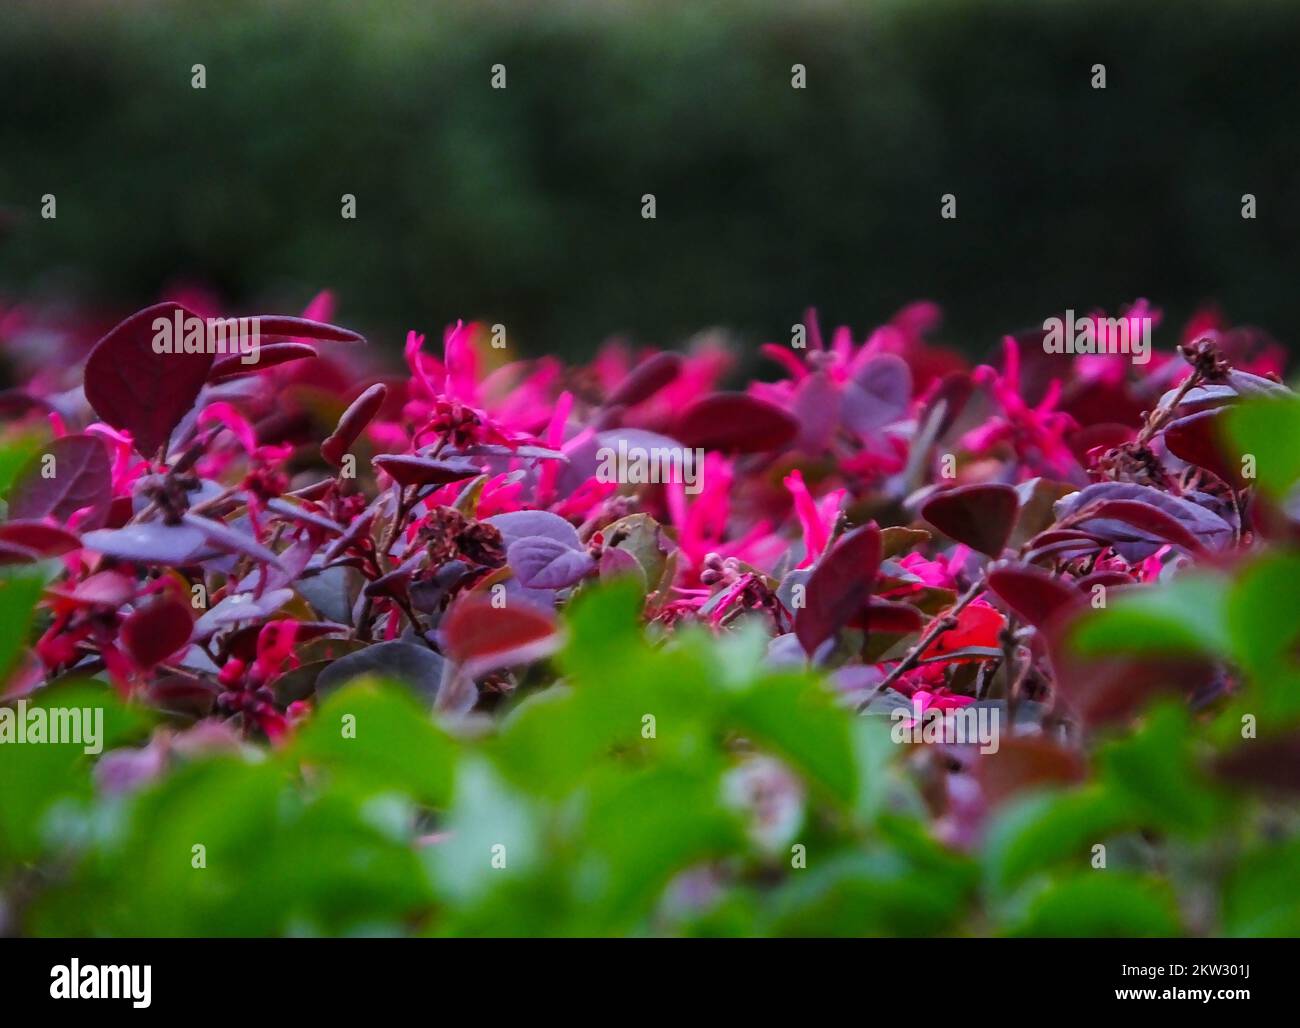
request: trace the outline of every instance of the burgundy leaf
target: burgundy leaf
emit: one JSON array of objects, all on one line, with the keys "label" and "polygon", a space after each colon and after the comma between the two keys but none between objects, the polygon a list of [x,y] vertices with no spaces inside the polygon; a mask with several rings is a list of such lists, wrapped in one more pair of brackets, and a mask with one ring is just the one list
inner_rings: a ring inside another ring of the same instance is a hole
[{"label": "burgundy leaf", "polygon": [[679,354],[671,352],[661,352],[642,362],[629,373],[610,395],[606,401],[607,406],[634,406],[649,398],[675,380],[680,373],[683,361]]},{"label": "burgundy leaf", "polygon": [[587,575],[595,566],[593,558],[583,550],[575,550],[563,543],[544,536],[527,536],[508,544],[507,555],[509,564],[522,584],[528,588],[559,589],[573,585]]},{"label": "burgundy leaf", "polygon": [[848,533],[839,539],[830,552],[822,557],[807,580],[803,607],[796,608],[794,631],[805,652],[811,656],[819,646],[865,607],[871,594],[881,559],[881,539],[879,529],[873,523]]},{"label": "burgundy leaf", "polygon": [[0,566],[29,564],[37,562],[41,557],[39,552],[31,548],[13,542],[0,541]]},{"label": "burgundy leaf", "polygon": [[[99,438],[89,435],[68,435],[52,441],[25,470],[11,490],[9,512],[12,519],[37,520],[50,517],[65,523],[75,511],[89,507],[91,512],[78,524],[83,530],[97,528],[104,524],[112,494],[111,467],[106,447]],[[52,467],[52,478],[41,477],[44,466]],[[46,464],[46,455],[53,458],[53,464]]]},{"label": "burgundy leaf", "polygon": [[1241,477],[1240,454],[1235,460],[1227,448],[1227,436],[1224,430],[1226,423],[1225,414],[1228,408],[1222,407],[1202,411],[1179,418],[1165,428],[1163,436],[1167,449],[1183,461],[1206,469],[1238,489],[1250,484]]},{"label": "burgundy leaf", "polygon": [[1215,776],[1234,785],[1283,794],[1300,794],[1300,734],[1292,733],[1250,740],[1219,756],[1210,765]]},{"label": "burgundy leaf", "polygon": [[448,612],[441,629],[448,652],[472,674],[534,659],[552,651],[559,642],[554,621],[542,611],[528,604],[518,603],[496,606],[489,594],[472,592],[462,596]]},{"label": "burgundy leaf", "polygon": [[69,600],[82,605],[116,608],[130,601],[135,593],[135,583],[132,578],[117,571],[102,571],[91,575],[79,582],[66,586],[48,589],[50,595]]},{"label": "burgundy leaf", "polygon": [[912,605],[897,601],[888,601],[874,596],[869,598],[867,606],[859,611],[849,623],[853,627],[879,633],[894,634],[909,634],[920,630],[923,625],[923,614]]},{"label": "burgundy leaf", "polygon": [[261,337],[286,337],[292,339],[310,339],[324,341],[351,342],[365,342],[364,337],[354,331],[330,324],[297,317],[258,315],[256,319]]},{"label": "burgundy leaf", "polygon": [[142,669],[149,670],[187,644],[194,628],[190,605],[167,596],[134,610],[122,623],[120,633],[122,641],[136,665]]},{"label": "burgundy leaf", "polygon": [[980,552],[996,558],[1002,554],[1014,526],[1019,499],[1014,487],[996,482],[956,487],[936,493],[923,504],[920,513],[923,518],[949,537]]},{"label": "burgundy leaf", "polygon": [[343,456],[382,407],[387,398],[387,388],[380,383],[371,386],[358,396],[342,415],[334,431],[321,445],[320,452],[327,463],[336,468],[341,467]]},{"label": "burgundy leaf", "polygon": [[944,376],[937,388],[933,388],[925,407],[918,419],[918,424],[927,424],[933,410],[941,403],[945,404],[943,417],[936,427],[935,438],[940,438],[946,433],[962,412],[974,390],[974,386],[969,373],[962,371],[954,371]]},{"label": "burgundy leaf", "polygon": [[346,527],[346,531],[327,548],[323,556],[324,563],[328,564],[336,560],[353,547],[359,545],[364,538],[369,534],[377,513],[373,505],[359,515]]},{"label": "burgundy leaf", "polygon": [[1040,569],[1027,564],[1008,564],[992,567],[986,574],[987,585],[1010,609],[1030,625],[1041,628],[1059,611],[1069,606],[1082,604],[1083,598],[1075,586]]},{"label": "burgundy leaf", "polygon": [[1015,794],[1045,786],[1063,786],[1075,784],[1083,780],[1087,770],[1083,755],[1077,750],[1064,748],[1052,739],[1042,736],[1014,736],[1002,739],[996,751],[982,756],[975,766],[975,772],[988,803],[994,807]]},{"label": "burgundy leaf", "polygon": [[259,345],[256,363],[245,363],[243,354],[220,355],[216,358],[209,373],[209,381],[214,382],[253,373],[272,367],[298,360],[317,357],[317,350],[308,344],[293,342],[279,342]]},{"label": "burgundy leaf", "polygon": [[782,449],[793,441],[799,430],[799,424],[792,415],[771,403],[743,393],[715,393],[694,402],[681,416],[672,435],[688,447],[720,450],[733,453],[755,453]]},{"label": "burgundy leaf", "polygon": [[178,304],[166,302],[143,309],[117,325],[93,347],[85,368],[85,392],[88,401],[102,420],[120,430],[130,432],[137,451],[149,458],[170,440],[170,435],[193,406],[207,379],[214,359],[211,353],[155,353],[153,346],[155,318],[173,322],[177,311],[185,319],[198,317]]},{"label": "burgundy leaf", "polygon": [[[1139,534],[1136,538],[1143,539],[1153,536],[1178,546],[1194,554],[1203,554],[1206,549],[1198,538],[1179,521],[1162,510],[1141,501],[1116,499],[1102,501],[1084,510],[1092,515],[1086,520],[1090,531],[1096,534],[1104,534],[1098,527],[1109,522],[1118,522],[1138,530]],[[1120,532],[1111,531],[1105,535],[1113,542],[1129,541],[1133,537]]]},{"label": "burgundy leaf", "polygon": [[1101,585],[1107,589],[1130,586],[1136,584],[1134,579],[1125,573],[1118,571],[1100,571],[1085,576],[1075,581],[1075,586],[1086,595],[1090,595],[1094,586]]},{"label": "burgundy leaf", "polygon": [[0,540],[7,544],[28,548],[44,557],[57,556],[82,546],[77,534],[38,520],[13,520],[0,525]]},{"label": "burgundy leaf", "polygon": [[1107,544],[1104,540],[1096,536],[1078,530],[1061,529],[1042,532],[1031,540],[1029,550],[1025,556],[1026,562],[1035,563],[1046,558],[1058,560],[1066,560],[1098,551]]},{"label": "burgundy leaf", "polygon": [[404,600],[408,595],[411,578],[428,563],[428,554],[426,550],[420,549],[410,558],[391,571],[368,583],[363,589],[363,595],[367,597],[396,597]]},{"label": "burgundy leaf", "polygon": [[412,455],[387,454],[373,458],[372,463],[388,474],[401,486],[422,485],[441,485],[479,475],[483,469],[478,463],[460,458],[435,459]]},{"label": "burgundy leaf", "polygon": [[1129,441],[1136,435],[1136,430],[1126,425],[1114,422],[1105,422],[1085,426],[1069,434],[1067,438],[1067,443],[1076,459],[1085,467],[1089,466],[1088,456],[1091,451],[1097,449],[1111,449]]}]

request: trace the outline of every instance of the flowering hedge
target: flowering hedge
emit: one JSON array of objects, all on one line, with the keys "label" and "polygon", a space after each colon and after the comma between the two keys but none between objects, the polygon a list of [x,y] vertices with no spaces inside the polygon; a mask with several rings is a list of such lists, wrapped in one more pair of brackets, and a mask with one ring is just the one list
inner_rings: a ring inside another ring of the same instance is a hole
[{"label": "flowering hedge", "polygon": [[[1299,553],[1300,401],[1280,380],[1285,352],[1263,334],[1202,314],[1141,365],[1118,353],[1059,354],[1036,332],[1005,339],[999,365],[975,367],[937,343],[938,311],[917,303],[858,343],[846,327],[824,338],[812,312],[787,341],[763,347],[778,374],[734,392],[724,387],[734,354],[708,338],[682,354],[605,346],[588,366],[512,359],[492,328],[456,323],[437,347],[411,332],[402,376],[379,371],[323,293],[301,317],[256,316],[256,350],[211,352],[211,303],[196,293],[143,310],[107,331],[16,308],[3,312],[0,337],[26,387],[4,392],[0,542],[0,927],[26,934],[438,933],[443,934],[1284,934],[1300,929],[1295,793],[1300,784]],[[1091,316],[1095,339],[1160,315],[1141,301],[1119,319]]]}]

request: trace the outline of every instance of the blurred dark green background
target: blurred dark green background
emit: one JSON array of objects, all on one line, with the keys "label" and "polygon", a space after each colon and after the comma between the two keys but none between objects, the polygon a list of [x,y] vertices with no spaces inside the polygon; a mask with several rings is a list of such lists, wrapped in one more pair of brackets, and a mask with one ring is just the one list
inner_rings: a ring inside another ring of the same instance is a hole
[{"label": "blurred dark green background", "polygon": [[[117,313],[143,305],[177,279],[208,282],[236,309],[300,306],[321,286],[337,290],[340,320],[394,343],[409,326],[433,331],[457,316],[503,321],[525,351],[585,354],[611,332],[666,345],[708,325],[728,325],[750,343],[784,337],[806,304],[864,330],[916,297],[944,304],[947,340],[975,348],[1063,308],[1111,308],[1145,295],[1179,318],[1203,300],[1217,300],[1234,321],[1258,324],[1291,343],[1300,223],[1300,5],[1269,2],[953,2],[840,4],[354,3],[28,4],[7,0],[0,12],[0,292],[14,297],[74,296]],[[939,219],[941,193],[958,195],[958,220]],[[41,194],[57,194],[58,220],[39,219]],[[658,220],[641,220],[641,195],[657,194]],[[1258,220],[1241,219],[1241,195],[1258,196]],[[791,64],[807,65],[808,89],[791,89]],[[342,193],[357,195],[357,220],[340,218]],[[506,65],[508,89],[490,89],[490,67]],[[1106,64],[1108,89],[1090,88],[1093,64]],[[192,64],[206,64],[207,89],[191,89]]]}]

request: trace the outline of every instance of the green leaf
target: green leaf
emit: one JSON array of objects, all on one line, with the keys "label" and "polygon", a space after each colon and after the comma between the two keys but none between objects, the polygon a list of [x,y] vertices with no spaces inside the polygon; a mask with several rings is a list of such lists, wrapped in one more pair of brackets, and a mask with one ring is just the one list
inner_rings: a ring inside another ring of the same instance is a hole
[{"label": "green leaf", "polygon": [[26,648],[36,605],[44,586],[44,576],[33,572],[7,573],[0,572],[0,686],[2,686],[19,653]]},{"label": "green leaf", "polygon": [[1105,780],[1115,794],[1130,802],[1143,825],[1177,834],[1199,837],[1209,831],[1228,810],[1226,801],[1202,775],[1191,751],[1191,720],[1184,706],[1166,704],[1152,711],[1138,733],[1111,743],[1102,749],[1099,757]]},{"label": "green leaf", "polygon": [[807,777],[809,782],[842,804],[850,805],[858,790],[858,771],[850,732],[852,717],[834,706],[830,696],[819,681],[805,674],[767,675],[732,701],[726,712],[729,723],[784,758]]},{"label": "green leaf", "polygon": [[41,450],[43,443],[41,437],[31,436],[8,439],[0,449],[0,497],[6,497],[19,472],[30,463]]},{"label": "green leaf", "polygon": [[580,831],[575,840],[574,893],[598,920],[599,932],[625,932],[648,915],[672,875],[708,858],[732,854],[744,848],[744,839],[738,817],[722,807],[720,782],[721,762],[703,761],[693,768],[661,767],[607,775],[594,785]]},{"label": "green leaf", "polygon": [[339,783],[371,790],[395,789],[432,806],[442,806],[450,801],[457,746],[402,687],[369,679],[353,682],[329,696],[308,724],[297,734],[291,755],[304,762],[329,767]]},{"label": "green leaf", "polygon": [[1300,935],[1300,838],[1293,838],[1279,844],[1263,846],[1245,855],[1233,870],[1224,887],[1222,898],[1223,931],[1228,935],[1236,937],[1246,936],[1293,937]]},{"label": "green leaf", "polygon": [[1026,915],[1011,931],[1011,935],[1045,937],[1165,937],[1178,935],[1181,929],[1175,900],[1166,883],[1125,872],[1102,869],[1078,872],[1052,884],[1035,896]]},{"label": "green leaf", "polygon": [[1082,868],[1089,866],[1092,847],[1111,835],[1131,827],[1130,807],[1106,789],[1092,785],[1067,792],[1036,793],[1012,805],[1002,812],[990,829],[985,849],[985,867],[989,882],[996,892],[1007,892],[1034,874],[1064,864]]},{"label": "green leaf", "polygon": [[1242,571],[1227,594],[1226,619],[1234,660],[1251,674],[1259,694],[1267,703],[1266,709],[1255,713],[1279,716],[1300,714],[1300,691],[1296,687],[1300,678],[1300,664],[1297,660],[1297,639],[1300,629],[1296,614],[1300,609],[1300,553],[1272,554],[1256,561]]},{"label": "green leaf", "polygon": [[566,674],[579,683],[602,684],[623,670],[619,663],[648,648],[640,621],[643,598],[635,582],[628,577],[617,577],[594,588],[583,589],[567,610],[568,642],[560,656],[560,663]]},{"label": "green leaf", "polygon": [[51,711],[81,711],[82,743],[18,742],[17,736],[0,744],[0,809],[0,866],[9,861],[34,858],[42,850],[46,817],[55,806],[69,801],[82,805],[90,800],[93,793],[91,772],[94,755],[144,732],[149,720],[141,711],[124,706],[114,690],[98,682],[75,682],[48,688],[26,699],[24,708],[15,703],[4,710],[15,730],[20,711],[44,710],[47,720]]},{"label": "green leaf", "polygon": [[874,847],[866,853],[838,853],[821,860],[812,852],[808,869],[794,871],[773,897],[765,928],[769,934],[802,937],[847,937],[932,935],[952,929],[961,911],[965,891],[944,886],[898,851],[885,847]]},{"label": "green leaf", "polygon": [[1079,624],[1072,634],[1073,645],[1084,655],[1097,655],[1116,652],[1155,655],[1193,654],[1224,655],[1231,651],[1225,618],[1226,583],[1222,575],[1193,571],[1161,585],[1126,592],[1116,597],[1111,606],[1092,613]]},{"label": "green leaf", "polygon": [[426,863],[435,874],[438,889],[454,904],[466,905],[477,901],[490,891],[527,876],[547,859],[548,851],[542,836],[541,808],[524,795],[510,789],[487,761],[473,756],[466,759],[458,770],[454,800],[445,824],[446,837],[426,850]]},{"label": "green leaf", "polygon": [[1300,397],[1293,396],[1252,398],[1227,411],[1227,431],[1230,439],[1243,454],[1254,457],[1259,484],[1265,492],[1278,499],[1284,497],[1300,478],[1300,448],[1295,443],[1300,437]]}]

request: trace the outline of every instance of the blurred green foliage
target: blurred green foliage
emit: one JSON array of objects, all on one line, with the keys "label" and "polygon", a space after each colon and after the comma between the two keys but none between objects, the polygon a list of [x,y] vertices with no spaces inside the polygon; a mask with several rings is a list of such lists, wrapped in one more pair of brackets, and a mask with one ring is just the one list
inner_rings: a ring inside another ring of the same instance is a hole
[{"label": "blurred green foliage", "polygon": [[[766,667],[760,638],[741,629],[721,639],[688,633],[665,645],[648,642],[639,624],[639,590],[625,581],[583,595],[571,606],[560,684],[525,698],[495,729],[448,735],[400,685],[361,680],[331,695],[287,744],[275,749],[175,751],[169,771],[132,795],[115,795],[93,785],[90,759],[76,746],[0,745],[0,893],[8,902],[11,932],[67,935],[437,934],[442,935],[1054,935],[1289,934],[1300,928],[1300,884],[1294,857],[1298,830],[1292,806],[1228,787],[1209,773],[1212,757],[1255,744],[1237,733],[1241,711],[1266,711],[1269,682],[1255,675],[1210,723],[1170,700],[1154,706],[1130,730],[1101,736],[1090,779],[1076,788],[1030,791],[997,812],[981,846],[967,855],[936,842],[920,792],[884,722],[838,708],[816,675]],[[776,833],[727,787],[759,755],[778,759],[798,777],[798,815]],[[94,682],[44,689],[38,703],[105,706],[108,746],[145,741],[150,720]],[[1262,557],[1244,571],[1230,602],[1250,603],[1254,619],[1276,619],[1270,597],[1248,587],[1253,575],[1295,571],[1295,556]],[[1111,653],[1141,643],[1137,631],[1098,636]],[[1142,632],[1161,614],[1180,619],[1177,603],[1138,612]],[[1294,711],[1267,715],[1269,734],[1296,729]],[[1097,622],[1123,626],[1133,613],[1119,600]],[[1104,869],[1092,865],[1098,843],[1108,850]]]},{"label": "blurred green foliage", "polygon": [[[179,278],[212,283],[233,306],[295,308],[324,286],[339,291],[341,319],[393,344],[408,327],[434,331],[458,316],[504,322],[524,352],[585,353],[611,332],[666,345],[711,324],[733,327],[749,342],[783,338],[808,303],[862,331],[919,296],[945,304],[952,342],[976,348],[1061,309],[1114,308],[1144,294],[1178,318],[1207,298],[1286,339],[1296,312],[1291,280],[1300,234],[1300,198],[1289,179],[1300,158],[1300,128],[1285,106],[1300,90],[1300,6],[1285,2],[1078,0],[847,4],[689,3],[574,4],[285,2],[191,0],[141,5],[7,3],[0,39],[0,203],[5,209],[0,289],[18,296],[84,294],[116,313],[142,306]],[[958,220],[939,219],[940,196],[958,195]],[[39,219],[42,194],[58,196],[57,221]],[[340,218],[341,194],[357,195],[357,220]],[[657,220],[640,219],[642,194],[657,195]],[[1258,219],[1241,219],[1242,194],[1258,197]],[[508,89],[489,88],[492,65],[506,65]],[[792,64],[807,66],[807,89],[790,88]],[[207,89],[190,88],[193,64],[206,65]],[[1090,88],[1095,63],[1106,64],[1107,89]]]}]

